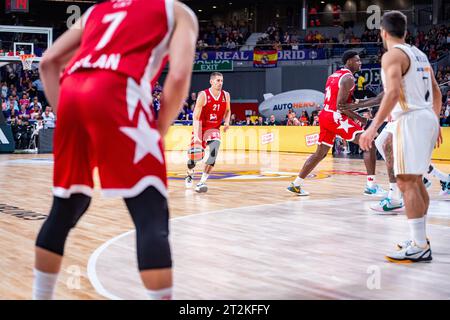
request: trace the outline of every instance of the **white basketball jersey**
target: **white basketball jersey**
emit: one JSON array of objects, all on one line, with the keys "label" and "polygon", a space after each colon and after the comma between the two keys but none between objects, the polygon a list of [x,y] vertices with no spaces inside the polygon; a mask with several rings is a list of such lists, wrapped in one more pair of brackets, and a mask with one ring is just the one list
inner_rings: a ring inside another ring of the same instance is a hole
[{"label": "white basketball jersey", "polygon": [[[431,72],[431,66],[426,55],[416,47],[405,44],[394,45],[394,48],[398,48],[405,52],[408,56],[410,61],[410,65],[408,70],[402,79],[400,95],[399,101],[394,108],[391,115],[395,119],[407,112],[423,109],[433,109],[433,98]],[[383,84],[385,84],[385,75],[382,69],[381,73]]]}]

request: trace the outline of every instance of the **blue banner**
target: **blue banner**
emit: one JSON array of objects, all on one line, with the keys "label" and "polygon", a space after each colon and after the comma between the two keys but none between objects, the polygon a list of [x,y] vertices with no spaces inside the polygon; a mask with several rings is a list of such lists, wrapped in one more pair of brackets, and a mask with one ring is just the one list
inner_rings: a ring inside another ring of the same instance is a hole
[{"label": "blue banner", "polygon": [[[206,60],[222,60],[245,61],[254,61],[253,51],[204,51],[202,52],[196,52],[195,61]],[[326,59],[326,51],[322,48],[317,49],[310,49],[292,50],[288,50],[278,51],[278,61],[288,61],[311,60],[317,60]]]}]

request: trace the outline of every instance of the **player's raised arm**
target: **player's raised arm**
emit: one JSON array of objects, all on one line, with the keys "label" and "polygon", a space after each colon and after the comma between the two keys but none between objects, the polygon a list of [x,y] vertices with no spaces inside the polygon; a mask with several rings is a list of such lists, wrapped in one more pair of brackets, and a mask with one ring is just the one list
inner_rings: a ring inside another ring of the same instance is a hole
[{"label": "player's raised arm", "polygon": [[60,75],[63,68],[75,53],[81,43],[82,33],[82,18],[77,21],[73,26],[60,37],[55,42],[45,53],[40,63],[40,74],[48,102],[55,112],[57,111],[57,106],[59,97],[60,81]]},{"label": "player's raised arm", "polygon": [[198,35],[198,20],[194,13],[185,5],[177,1],[174,3],[175,25],[169,48],[170,62],[168,74],[164,84],[164,94],[162,98],[158,124],[159,130],[162,136],[164,136],[172,122],[179,113],[184,100],[188,94],[191,81],[191,77],[195,52],[196,43]]},{"label": "player's raised arm", "polygon": [[195,105],[193,115],[193,124],[194,142],[201,142],[203,138],[202,136],[201,138],[201,129],[200,127],[201,123],[200,118],[202,110],[206,103],[206,96],[203,92],[199,92],[197,96],[196,104]]},{"label": "player's raised arm", "polygon": [[224,117],[224,132],[225,132],[229,129],[229,125],[231,116],[231,102],[230,94],[227,92],[225,92],[226,102],[226,111]]}]

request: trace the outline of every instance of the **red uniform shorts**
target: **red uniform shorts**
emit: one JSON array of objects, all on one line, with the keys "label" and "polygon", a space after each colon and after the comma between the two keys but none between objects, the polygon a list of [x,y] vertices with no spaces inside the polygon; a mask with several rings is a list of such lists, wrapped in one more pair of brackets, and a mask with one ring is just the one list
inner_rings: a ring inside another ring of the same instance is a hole
[{"label": "red uniform shorts", "polygon": [[145,90],[131,78],[109,71],[87,71],[75,73],[65,78],[61,84],[60,99],[57,112],[58,116],[54,139],[54,196],[67,198],[74,193],[81,193],[91,196],[93,187],[93,169],[97,167],[104,195],[128,198],[137,196],[149,186],[155,187],[162,195],[167,196],[167,184],[165,160],[160,134],[156,129],[156,124],[150,100],[151,90]]},{"label": "red uniform shorts", "polygon": [[328,146],[333,147],[336,135],[338,135],[342,138],[348,141],[354,140],[357,134],[364,131],[362,127],[353,120],[345,115],[335,112],[328,111],[322,110],[319,115],[320,134],[319,137],[318,144],[324,144]]}]

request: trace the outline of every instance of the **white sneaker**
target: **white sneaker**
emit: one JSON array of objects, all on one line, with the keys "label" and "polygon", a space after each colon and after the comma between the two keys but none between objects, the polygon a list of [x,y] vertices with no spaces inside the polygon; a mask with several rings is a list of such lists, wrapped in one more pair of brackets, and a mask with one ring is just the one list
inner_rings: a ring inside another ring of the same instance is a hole
[{"label": "white sneaker", "polygon": [[185,179],[185,187],[188,188],[192,188],[193,184],[193,177],[191,175],[187,175]]},{"label": "white sneaker", "polygon": [[208,189],[207,185],[204,183],[198,183],[196,186],[195,191],[199,193],[206,193]]},{"label": "white sneaker", "polygon": [[389,262],[398,263],[409,263],[424,262],[428,262],[432,261],[432,254],[431,249],[428,243],[425,248],[418,247],[413,241],[410,245],[403,249],[396,251],[391,254],[384,256]]},{"label": "white sneaker", "polygon": [[371,209],[378,212],[378,214],[385,215],[394,215],[398,213],[399,211],[403,211],[404,209],[404,205],[402,201],[403,200],[396,200],[388,198],[385,198],[381,200],[381,201],[374,205],[370,206]]},{"label": "white sneaker", "polygon": [[[399,250],[401,250],[406,248],[412,245],[413,244],[413,240],[408,240],[401,242],[397,244],[398,251]],[[427,244],[430,245],[430,242],[428,238],[427,239]]]},{"label": "white sneaker", "polygon": [[377,184],[376,183],[373,187],[369,187],[367,184],[366,186],[363,194],[366,195],[376,197],[386,197],[388,193],[388,192],[381,187]]},{"label": "white sneaker", "polygon": [[448,182],[440,181],[441,189],[439,194],[442,198],[450,200],[450,182]]}]

